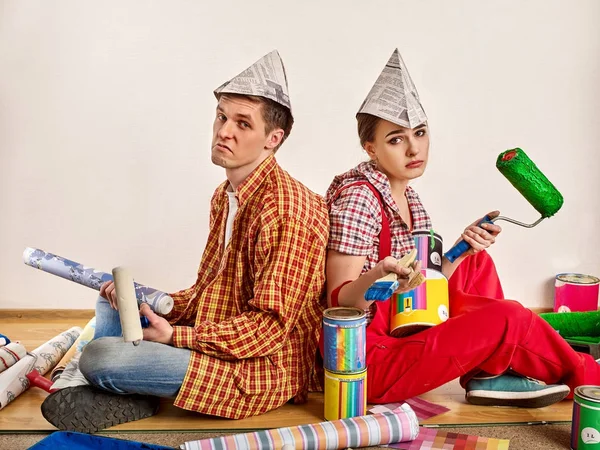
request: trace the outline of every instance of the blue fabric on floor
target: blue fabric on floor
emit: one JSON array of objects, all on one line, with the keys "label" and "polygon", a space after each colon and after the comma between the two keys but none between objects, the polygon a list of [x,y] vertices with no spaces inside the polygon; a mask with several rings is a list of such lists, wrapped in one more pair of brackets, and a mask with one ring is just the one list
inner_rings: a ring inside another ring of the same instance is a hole
[{"label": "blue fabric on floor", "polygon": [[157,445],[106,437],[74,432],[64,431],[59,431],[51,434],[31,447],[29,449],[40,450],[87,450],[92,449],[115,450],[133,450],[137,449],[152,450],[172,450],[172,447],[168,447]]}]

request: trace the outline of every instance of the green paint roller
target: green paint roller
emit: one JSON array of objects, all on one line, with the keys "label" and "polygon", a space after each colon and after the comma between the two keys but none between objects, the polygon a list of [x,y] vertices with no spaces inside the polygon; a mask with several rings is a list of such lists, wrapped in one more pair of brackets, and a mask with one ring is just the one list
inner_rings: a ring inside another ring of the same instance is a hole
[{"label": "green paint roller", "polygon": [[[492,218],[486,215],[478,224],[491,223],[502,220],[530,229],[540,223],[543,219],[553,216],[563,205],[563,196],[520,148],[505,151],[498,156],[495,166],[542,216],[532,224],[528,224],[503,216]],[[443,255],[452,263],[471,247],[466,241],[462,240]]]}]

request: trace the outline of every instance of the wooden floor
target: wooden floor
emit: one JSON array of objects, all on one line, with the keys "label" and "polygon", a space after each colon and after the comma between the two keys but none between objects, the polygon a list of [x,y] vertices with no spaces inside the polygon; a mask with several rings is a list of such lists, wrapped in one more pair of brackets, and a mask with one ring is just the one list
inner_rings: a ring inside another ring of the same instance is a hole
[{"label": "wooden floor", "polygon": [[[110,431],[186,431],[191,430],[206,431],[241,430],[284,427],[323,421],[323,394],[311,394],[308,403],[304,405],[287,405],[263,415],[241,420],[220,419],[184,411],[174,407],[166,401],[161,405],[159,413],[154,417],[113,427]],[[444,386],[422,396],[424,399],[448,407],[450,411],[422,422],[429,426],[556,423],[571,421],[572,401],[564,401],[546,408],[534,409],[524,409],[480,407],[466,403],[459,386],[455,383]],[[0,333],[7,335],[13,340],[20,340],[28,350],[32,350],[57,334],[73,326],[84,326],[93,315],[93,311],[28,311],[0,310]],[[40,411],[40,405],[48,394],[40,389],[31,388],[20,396],[0,412],[0,433],[51,431],[55,428],[44,420]]]}]

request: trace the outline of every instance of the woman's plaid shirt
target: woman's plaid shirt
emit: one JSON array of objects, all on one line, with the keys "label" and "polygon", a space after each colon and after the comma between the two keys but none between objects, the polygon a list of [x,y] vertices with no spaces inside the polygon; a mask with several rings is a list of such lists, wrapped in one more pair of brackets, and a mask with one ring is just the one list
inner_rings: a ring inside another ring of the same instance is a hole
[{"label": "woman's plaid shirt", "polygon": [[[384,207],[390,223],[391,245],[391,256],[398,259],[415,248],[412,231],[402,219],[398,208],[392,196],[391,189],[387,176],[376,169],[372,162],[364,162],[344,174],[336,176],[329,188],[326,197],[329,208],[330,224],[330,234],[328,248],[344,254],[367,257],[362,272],[366,272],[375,266],[379,260],[379,234],[381,230],[381,208],[378,199],[367,186],[361,185],[344,188],[345,186],[358,181],[369,181],[380,193],[384,202]],[[409,185],[406,190],[406,196],[411,213],[414,230],[428,230],[432,228],[431,221],[416,192]]]},{"label": "woman's plaid shirt", "polygon": [[228,205],[226,181],[216,190],[211,202],[210,231],[207,244],[199,267],[197,281],[191,288],[172,294],[175,304],[174,309],[168,317],[174,326],[174,346],[193,349],[187,373],[175,403],[178,407],[203,413],[231,418],[242,418],[263,413],[280,406],[291,399],[305,400],[314,372],[314,362],[319,330],[322,318],[325,259],[328,236],[328,213],[324,200],[283,171],[273,157],[269,157],[236,189],[239,208],[235,218],[231,240],[224,250],[224,241]]}]

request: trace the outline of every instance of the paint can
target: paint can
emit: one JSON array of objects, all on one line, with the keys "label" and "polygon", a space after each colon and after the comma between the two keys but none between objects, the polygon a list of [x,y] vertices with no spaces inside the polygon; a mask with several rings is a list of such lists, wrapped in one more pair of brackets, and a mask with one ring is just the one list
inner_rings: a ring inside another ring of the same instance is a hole
[{"label": "paint can", "polygon": [[598,299],[600,284],[600,279],[594,276],[576,273],[563,273],[557,275],[555,279],[555,291],[554,312],[594,311],[598,309]]},{"label": "paint can", "polygon": [[362,416],[367,414],[367,403],[366,399],[367,395],[367,370],[358,373],[346,374],[333,373],[325,369],[324,380],[324,405],[325,419],[330,421],[358,416]]},{"label": "paint can", "polygon": [[333,307],[325,310],[323,315],[324,345],[324,368],[330,372],[341,373],[352,373],[361,372],[366,369],[366,315],[364,311],[358,308],[350,307]]},{"label": "paint can", "polygon": [[443,242],[442,237],[438,234],[433,232],[433,230],[417,230],[412,233],[417,251],[417,255],[416,259],[421,262],[421,269],[432,269],[441,272],[442,268]]},{"label": "paint can", "polygon": [[600,449],[600,386],[585,385],[579,386],[574,390],[572,423],[571,436],[571,449],[576,450],[584,450]]},{"label": "paint can", "polygon": [[448,281],[442,273],[436,270],[425,269],[421,271],[427,280],[419,286],[407,292],[392,295],[390,308],[390,335],[397,337],[404,337],[445,322],[449,317],[449,304]]}]

